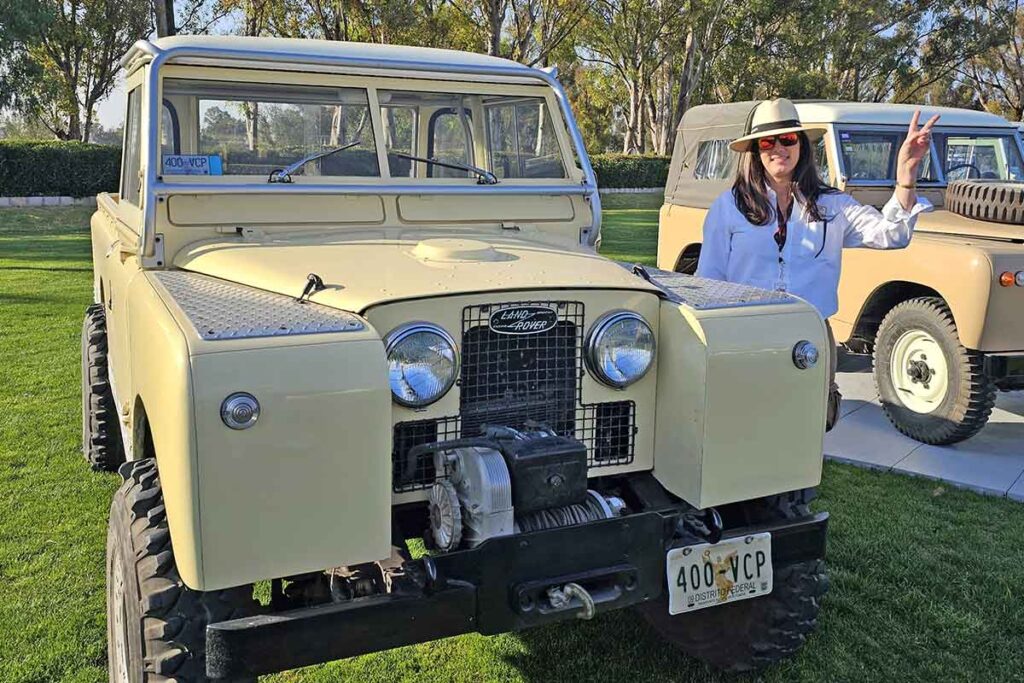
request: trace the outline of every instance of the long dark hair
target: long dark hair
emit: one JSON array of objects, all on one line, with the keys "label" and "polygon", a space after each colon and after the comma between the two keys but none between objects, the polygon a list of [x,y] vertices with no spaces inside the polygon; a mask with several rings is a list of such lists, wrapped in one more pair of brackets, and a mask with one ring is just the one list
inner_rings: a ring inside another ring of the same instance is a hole
[{"label": "long dark hair", "polygon": [[[757,225],[766,225],[774,221],[776,208],[772,203],[767,192],[767,173],[762,163],[754,142],[749,150],[741,153],[737,168],[737,176],[733,185],[732,192],[737,207],[750,223]],[[799,159],[793,171],[794,188],[805,203],[811,220],[821,222],[824,218],[816,201],[821,195],[834,193],[839,191],[824,183],[819,176],[809,138],[804,131],[799,131]]]}]

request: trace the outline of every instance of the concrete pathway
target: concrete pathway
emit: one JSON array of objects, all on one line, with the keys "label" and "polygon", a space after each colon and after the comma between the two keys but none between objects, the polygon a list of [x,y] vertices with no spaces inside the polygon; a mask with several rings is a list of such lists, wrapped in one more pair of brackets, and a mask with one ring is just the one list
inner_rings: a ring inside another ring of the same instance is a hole
[{"label": "concrete pathway", "polygon": [[889,423],[880,406],[874,387],[869,356],[841,354],[837,378],[843,397],[840,422],[825,438],[825,455],[830,459],[862,466],[894,471],[936,479],[986,494],[1007,497],[1024,502],[1024,391],[998,394],[997,404],[987,425],[975,437],[951,446],[929,446],[903,436]]}]

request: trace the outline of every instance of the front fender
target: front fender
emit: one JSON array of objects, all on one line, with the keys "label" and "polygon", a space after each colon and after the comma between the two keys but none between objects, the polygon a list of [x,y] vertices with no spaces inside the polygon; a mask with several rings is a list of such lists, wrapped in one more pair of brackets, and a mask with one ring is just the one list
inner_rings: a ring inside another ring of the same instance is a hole
[{"label": "front fender", "polygon": [[[133,327],[133,359],[139,370],[139,391],[147,410],[162,481],[172,541],[182,579],[193,589],[209,590],[384,558],[390,554],[390,395],[384,349],[380,336],[364,319],[350,331],[263,336],[205,339],[183,308],[206,294],[200,290],[172,293],[154,273],[146,273],[149,294]],[[246,391],[258,399],[262,409],[256,424],[248,430],[231,430],[220,420],[220,405],[229,394]],[[229,311],[246,310],[227,301]],[[241,285],[225,285],[244,293]]]}]

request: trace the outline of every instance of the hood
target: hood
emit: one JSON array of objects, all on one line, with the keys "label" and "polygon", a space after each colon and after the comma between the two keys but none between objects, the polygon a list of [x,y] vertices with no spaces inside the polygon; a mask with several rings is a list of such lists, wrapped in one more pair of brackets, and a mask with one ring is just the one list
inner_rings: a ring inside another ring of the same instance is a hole
[{"label": "hood", "polygon": [[175,267],[282,294],[296,296],[302,292],[310,273],[316,273],[327,287],[311,296],[312,301],[344,310],[362,312],[377,304],[400,300],[491,291],[542,289],[622,289],[658,292],[657,288],[616,263],[582,249],[489,235],[482,239],[404,233],[398,240],[364,233],[323,239],[280,238],[255,240],[238,238],[204,242],[186,247],[172,260]]},{"label": "hood", "polygon": [[919,214],[915,228],[919,232],[938,233],[956,235],[967,235],[982,238],[1024,242],[1024,225],[1015,225],[992,222],[968,218],[944,209],[938,209],[934,211]]}]

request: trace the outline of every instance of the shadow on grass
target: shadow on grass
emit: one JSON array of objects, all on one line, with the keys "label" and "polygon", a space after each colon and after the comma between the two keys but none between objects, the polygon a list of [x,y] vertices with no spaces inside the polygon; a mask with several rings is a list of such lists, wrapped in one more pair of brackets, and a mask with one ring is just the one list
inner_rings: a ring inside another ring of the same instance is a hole
[{"label": "shadow on grass", "polygon": [[704,664],[686,656],[662,640],[637,612],[628,609],[602,615],[589,622],[574,621],[521,632],[518,636],[526,652],[512,654],[506,657],[508,664],[516,668],[525,681],[565,681],[588,680],[627,681],[719,680]]}]

